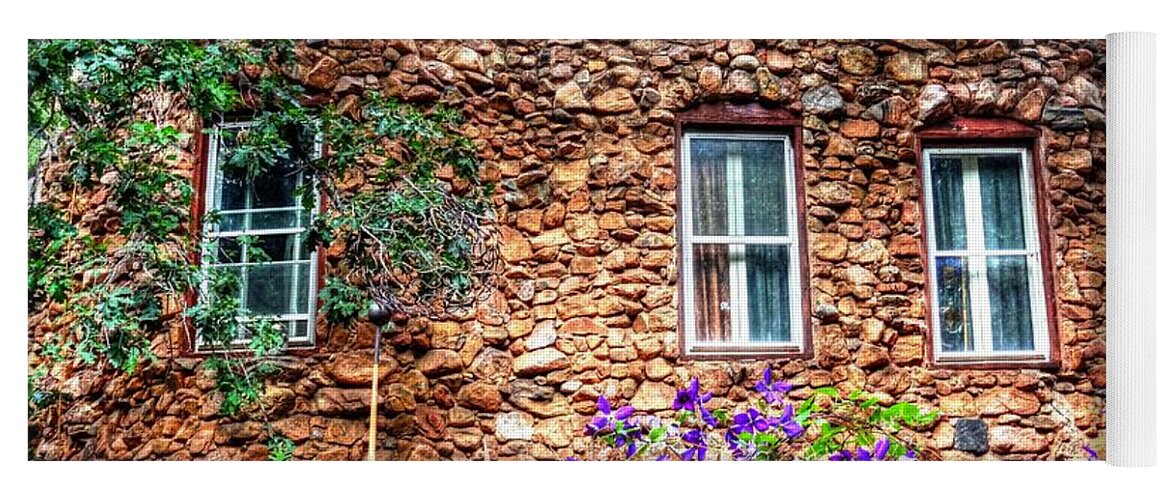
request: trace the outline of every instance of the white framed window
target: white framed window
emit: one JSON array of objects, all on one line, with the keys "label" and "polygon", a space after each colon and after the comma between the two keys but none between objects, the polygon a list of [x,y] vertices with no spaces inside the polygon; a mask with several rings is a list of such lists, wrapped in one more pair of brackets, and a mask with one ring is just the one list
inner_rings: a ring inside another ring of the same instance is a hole
[{"label": "white framed window", "polygon": [[1050,336],[1030,153],[1026,148],[930,148],[923,151],[927,240],[934,357],[937,361],[986,361],[991,360],[1050,361]]},{"label": "white framed window", "polygon": [[799,235],[793,148],[789,136],[781,133],[684,131],[682,137],[680,194],[684,347],[687,355],[747,355],[801,353],[805,348]]},{"label": "white framed window", "polygon": [[[205,183],[204,236],[205,245],[202,264],[206,268],[220,268],[238,274],[241,284],[239,300],[250,316],[238,318],[246,322],[263,317],[273,321],[286,333],[289,347],[308,347],[314,344],[314,320],[318,279],[318,262],[316,248],[308,243],[308,230],[320,202],[311,180],[294,162],[286,161],[251,179],[241,173],[231,172],[222,168],[225,158],[231,154],[237,134],[251,126],[252,122],[231,122],[215,125],[209,136]],[[311,208],[305,208],[299,193],[305,189],[313,189],[314,202]],[[321,155],[321,142],[319,137],[313,147],[313,155]],[[233,343],[245,348],[250,339],[242,336]],[[201,284],[201,296],[206,296],[208,284],[206,280]],[[199,339],[196,348],[205,347]]]}]

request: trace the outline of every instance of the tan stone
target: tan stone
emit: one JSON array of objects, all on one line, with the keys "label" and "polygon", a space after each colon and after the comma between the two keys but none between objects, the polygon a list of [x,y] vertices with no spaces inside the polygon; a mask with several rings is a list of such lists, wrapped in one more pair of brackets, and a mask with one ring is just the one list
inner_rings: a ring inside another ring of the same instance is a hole
[{"label": "tan stone", "polygon": [[[324,366],[326,372],[337,384],[345,386],[369,386],[373,375],[373,353],[352,352],[354,353],[340,353]],[[380,363],[379,381],[385,380],[389,374],[397,368],[395,361],[384,353]]]},{"label": "tan stone", "polygon": [[836,233],[818,233],[813,235],[811,246],[815,256],[820,259],[832,262],[839,262],[846,258],[848,247],[846,238]]},{"label": "tan stone", "polygon": [[519,376],[523,377],[545,373],[565,368],[570,365],[570,359],[563,353],[554,348],[549,347],[522,354],[516,358],[513,363],[513,371]]},{"label": "tan stone", "polygon": [[491,412],[499,410],[503,400],[499,390],[496,386],[482,382],[473,382],[460,388],[458,395],[458,399],[461,404],[471,408]]},{"label": "tan stone", "polygon": [[580,87],[576,82],[570,81],[556,90],[554,100],[555,105],[568,111],[580,111],[590,109],[590,104],[586,99]]},{"label": "tan stone", "polygon": [[515,264],[523,262],[532,257],[532,248],[529,242],[522,234],[508,226],[503,226],[499,228],[501,241],[500,248],[500,254],[502,259],[509,263]]},{"label": "tan stone", "polygon": [[841,132],[843,136],[850,138],[873,138],[878,136],[880,130],[880,126],[876,121],[870,120],[865,120],[847,119],[841,126]]},{"label": "tan stone", "polygon": [[1050,156],[1049,164],[1053,167],[1071,170],[1077,172],[1086,172],[1092,170],[1092,157],[1090,151],[1083,149],[1057,153]]},{"label": "tan stone", "polygon": [[968,392],[957,392],[940,398],[939,403],[939,409],[941,414],[946,416],[967,417],[977,416],[977,412],[974,398]]},{"label": "tan stone", "polygon": [[670,409],[676,395],[675,390],[663,382],[646,381],[639,386],[634,396],[631,400],[631,405],[641,411],[656,411]]},{"label": "tan stone", "polygon": [[982,415],[998,415],[1009,413],[1021,416],[1026,416],[1036,414],[1040,407],[1040,403],[1035,395],[1015,388],[1008,388],[999,387],[986,390],[974,402]]},{"label": "tan stone", "polygon": [[891,349],[891,358],[894,363],[901,366],[911,365],[921,363],[924,357],[924,344],[922,336],[914,335],[916,336],[900,336]]},{"label": "tan stone", "polygon": [[989,449],[999,453],[1033,453],[1048,450],[1048,439],[1033,429],[1003,425],[991,427],[988,434]]},{"label": "tan stone", "polygon": [[921,83],[927,79],[927,63],[925,58],[920,54],[909,52],[898,52],[889,58],[886,65],[886,69],[887,75],[901,83]]},{"label": "tan stone", "polygon": [[458,352],[448,349],[433,349],[424,354],[422,358],[418,359],[416,363],[416,368],[424,374],[429,376],[442,375],[456,372],[463,368],[463,362]]},{"label": "tan stone", "polygon": [[877,70],[878,64],[878,60],[875,54],[868,48],[855,45],[840,49],[837,53],[837,59],[839,64],[843,71],[856,75],[864,76],[873,74]]},{"label": "tan stone", "polygon": [[613,88],[594,98],[591,103],[595,111],[603,113],[621,113],[637,110],[637,105],[631,95],[630,91],[624,88]]},{"label": "tan stone", "polygon": [[[590,175],[590,166],[588,160],[584,159],[564,163],[554,164],[554,166],[551,178],[556,184],[567,190],[572,190],[579,189],[584,186]],[[556,224],[545,224],[548,225],[559,225],[560,221]]]},{"label": "tan stone", "polygon": [[554,448],[562,448],[569,445],[577,431],[578,425],[574,416],[566,416],[543,420],[535,425],[533,436],[533,441],[546,444]]}]

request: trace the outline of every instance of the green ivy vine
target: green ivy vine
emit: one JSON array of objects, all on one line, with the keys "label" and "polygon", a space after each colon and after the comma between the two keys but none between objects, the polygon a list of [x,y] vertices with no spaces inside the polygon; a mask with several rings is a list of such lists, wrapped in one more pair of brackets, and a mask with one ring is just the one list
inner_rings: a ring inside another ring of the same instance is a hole
[{"label": "green ivy vine", "polygon": [[[374,299],[401,315],[435,315],[474,304],[497,274],[490,194],[494,188],[479,177],[480,165],[474,144],[460,132],[462,113],[441,105],[424,110],[369,92],[341,110],[333,104],[311,105],[298,81],[296,44],[286,40],[29,40],[28,45],[29,242],[28,295],[30,317],[39,311],[62,311],[45,317],[55,337],[30,339],[30,414],[62,399],[52,363],[102,365],[133,376],[146,365],[179,355],[167,328],[183,324],[188,338],[209,350],[203,367],[214,372],[223,400],[219,412],[229,417],[254,408],[261,417],[265,380],[280,369],[267,360],[285,347],[286,333],[272,321],[252,319],[238,299],[239,277],[199,265],[206,241],[189,225],[193,195],[190,168],[182,153],[192,149],[193,122],[209,126],[230,117],[253,124],[238,134],[221,167],[253,179],[279,164],[292,164],[310,176],[313,188],[296,193],[308,208],[320,194],[326,207],[312,223],[310,241],[331,249],[330,277],[320,293],[322,316],[331,324],[351,325]],[[270,432],[267,443],[273,460],[292,458],[294,443]],[[250,339],[244,357],[234,340],[243,335]],[[188,306],[187,295],[202,290],[194,306]],[[325,154],[314,154],[323,139]]]}]

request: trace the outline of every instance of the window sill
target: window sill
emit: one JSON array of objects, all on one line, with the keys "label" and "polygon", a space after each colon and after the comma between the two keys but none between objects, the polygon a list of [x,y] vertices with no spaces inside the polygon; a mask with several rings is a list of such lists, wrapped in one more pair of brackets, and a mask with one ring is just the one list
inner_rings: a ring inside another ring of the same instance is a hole
[{"label": "window sill", "polygon": [[813,357],[813,353],[809,351],[803,351],[798,347],[778,347],[774,346],[766,347],[734,346],[694,346],[688,348],[686,352],[679,358],[683,361],[707,361],[730,360],[779,360],[808,359]]},{"label": "window sill", "polygon": [[988,370],[1005,369],[1023,369],[1028,368],[1050,370],[1061,369],[1061,360],[1049,359],[1044,354],[1038,354],[1034,356],[995,357],[988,356],[984,357],[972,357],[935,359],[928,362],[928,368],[949,369],[984,369]]}]

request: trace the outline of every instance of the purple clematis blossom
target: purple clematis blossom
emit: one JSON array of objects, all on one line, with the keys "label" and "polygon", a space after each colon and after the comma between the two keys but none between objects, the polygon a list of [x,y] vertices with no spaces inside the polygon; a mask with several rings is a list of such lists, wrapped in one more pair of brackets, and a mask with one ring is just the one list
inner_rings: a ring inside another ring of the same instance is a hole
[{"label": "purple clematis blossom", "polygon": [[853,458],[851,454],[848,450],[842,450],[830,455],[827,460],[834,461],[851,461]]},{"label": "purple clematis blossom", "polygon": [[883,435],[875,444],[872,450],[859,446],[853,455],[847,450],[841,450],[827,458],[832,461],[881,461],[885,460],[890,448],[890,442],[888,438]]},{"label": "purple clematis blossom", "polygon": [[1099,460],[1099,455],[1096,450],[1094,450],[1091,446],[1087,444],[1082,446],[1082,449],[1086,452],[1087,456],[1087,460],[1091,461],[1095,461]]},{"label": "purple clematis blossom", "polygon": [[692,429],[681,436],[682,441],[690,445],[681,455],[682,460],[687,461],[697,460],[704,461],[706,456],[707,446],[703,432],[698,429]]},{"label": "purple clematis blossom", "polygon": [[791,439],[800,436],[805,431],[801,424],[794,419],[794,412],[792,404],[786,404],[783,413],[779,420],[779,426],[786,436]]},{"label": "purple clematis blossom", "polygon": [[760,393],[765,401],[770,404],[779,404],[783,399],[783,395],[792,389],[792,385],[784,381],[779,380],[773,381],[771,367],[766,367],[762,375],[762,379],[755,384],[755,390]]},{"label": "purple clematis blossom", "polygon": [[599,414],[592,419],[590,423],[586,425],[586,435],[592,435],[616,428],[616,422],[625,422],[634,414],[635,408],[629,405],[618,408],[616,411],[612,410],[611,405],[604,395],[599,395],[597,405]]},{"label": "purple clematis blossom", "polygon": [[701,395],[699,392],[699,382],[697,378],[692,380],[688,387],[677,391],[677,395],[672,408],[677,411],[683,409],[694,412],[698,412],[697,407],[701,407],[703,403],[709,401],[712,397],[712,393],[708,392]]},{"label": "purple clematis blossom", "polygon": [[771,428],[779,425],[780,421],[774,417],[772,418],[767,417],[754,408],[749,408],[747,411],[734,415],[732,421],[729,431],[737,436],[745,432],[752,433],[766,431]]}]

